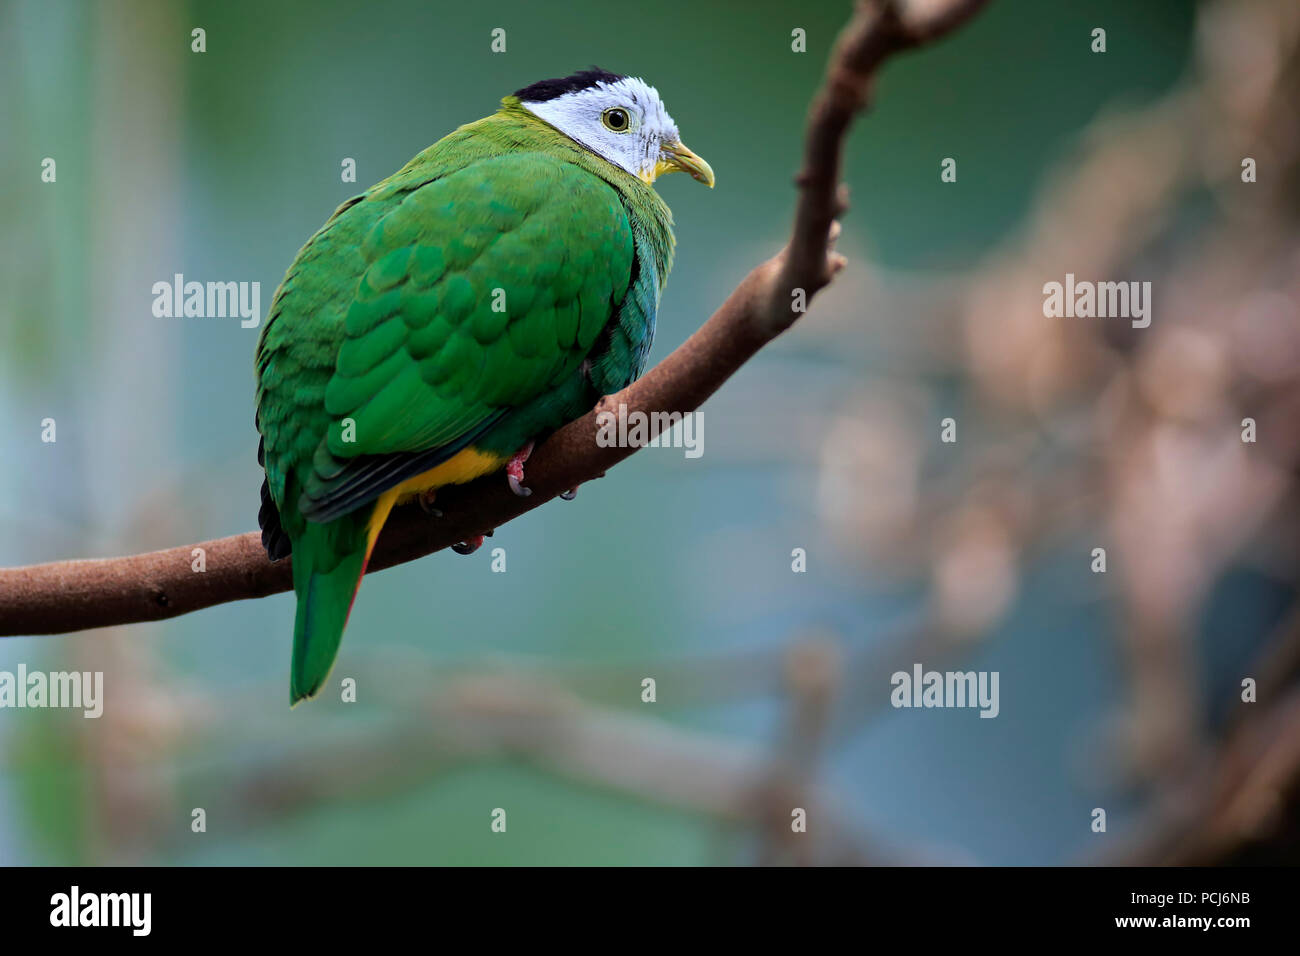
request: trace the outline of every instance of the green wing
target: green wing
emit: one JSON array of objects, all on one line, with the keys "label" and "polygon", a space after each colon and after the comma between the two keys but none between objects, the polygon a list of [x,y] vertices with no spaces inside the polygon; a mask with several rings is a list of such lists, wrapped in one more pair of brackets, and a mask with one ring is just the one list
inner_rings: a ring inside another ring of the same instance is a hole
[{"label": "green wing", "polygon": [[[367,228],[359,246],[360,275],[338,331],[336,359],[323,391],[311,389],[322,410],[315,441],[294,470],[302,492],[296,504],[304,517],[321,522],[348,513],[405,479],[453,456],[515,409],[530,403],[575,374],[627,292],[633,274],[633,234],[617,192],[603,180],[574,165],[541,153],[520,153],[480,160],[407,192]],[[340,222],[365,208],[364,202],[340,215]]]},{"label": "green wing", "polygon": [[302,511],[314,520],[326,520],[372,499],[388,487],[455,454],[511,410],[527,404],[575,373],[628,288],[634,240],[620,201],[612,187],[578,167],[537,153],[484,160],[420,187],[372,228],[361,249],[368,265],[346,316],[344,338],[324,399],[331,426],[313,458],[311,474],[304,483]]}]

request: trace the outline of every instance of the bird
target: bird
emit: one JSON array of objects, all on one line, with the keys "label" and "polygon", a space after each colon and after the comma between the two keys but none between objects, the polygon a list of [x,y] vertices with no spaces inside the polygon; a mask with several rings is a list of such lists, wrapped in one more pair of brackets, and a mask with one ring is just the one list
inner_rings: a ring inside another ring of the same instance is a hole
[{"label": "bird", "polygon": [[[685,146],[657,91],[643,79],[593,68],[531,84],[502,99],[498,111],[447,134],[386,179],[344,202],[298,252],[270,303],[255,353],[257,458],[264,471],[259,518],[263,544],[271,561],[291,558],[296,605],[290,673],[290,706],[318,695],[333,667],[357,591],[381,530],[395,505],[416,501],[433,513],[437,490],[504,470],[512,492],[527,495],[523,466],[536,443],[641,375],[651,346],[660,297],[672,264],[675,241],[670,210],[653,186],[657,177],[677,170],[712,188],[716,180],[709,164]],[[456,547],[463,554],[482,544],[479,536]]]}]

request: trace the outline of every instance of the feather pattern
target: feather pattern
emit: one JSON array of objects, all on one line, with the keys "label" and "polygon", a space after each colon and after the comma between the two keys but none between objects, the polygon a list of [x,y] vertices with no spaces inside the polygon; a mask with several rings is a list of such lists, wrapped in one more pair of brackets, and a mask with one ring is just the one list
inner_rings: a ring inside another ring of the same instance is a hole
[{"label": "feather pattern", "polygon": [[[299,604],[291,695],[294,701],[317,692],[327,675],[375,534],[368,525],[380,496],[472,448],[482,462],[501,459],[585,412],[601,394],[620,389],[642,372],[649,353],[658,301],[674,255],[670,212],[652,187],[573,142],[507,97],[498,113],[456,131],[422,152],[396,174],[341,205],[294,259],[270,306],[256,354],[259,457],[266,474],[259,518],[267,551],[274,560],[292,552]],[[460,478],[442,468],[443,481],[466,480],[483,469]]]}]

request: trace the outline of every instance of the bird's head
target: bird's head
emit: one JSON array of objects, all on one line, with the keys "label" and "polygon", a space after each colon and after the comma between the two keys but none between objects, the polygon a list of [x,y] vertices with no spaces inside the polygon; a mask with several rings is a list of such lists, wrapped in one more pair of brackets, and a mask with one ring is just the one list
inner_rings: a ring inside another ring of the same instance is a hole
[{"label": "bird's head", "polygon": [[542,80],[514,93],[521,106],[593,153],[649,183],[667,172],[682,171],[712,188],[716,179],[708,163],[682,144],[679,132],[655,89],[642,80],[592,69],[563,78]]}]

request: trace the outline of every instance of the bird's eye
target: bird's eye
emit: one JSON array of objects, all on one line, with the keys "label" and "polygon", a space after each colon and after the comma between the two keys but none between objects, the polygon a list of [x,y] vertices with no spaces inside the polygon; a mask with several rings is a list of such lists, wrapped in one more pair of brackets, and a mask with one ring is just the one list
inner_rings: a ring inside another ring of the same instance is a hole
[{"label": "bird's eye", "polygon": [[626,132],[629,127],[629,118],[628,114],[624,109],[618,108],[612,108],[605,111],[602,115],[602,120],[605,126],[610,130],[616,132]]}]

